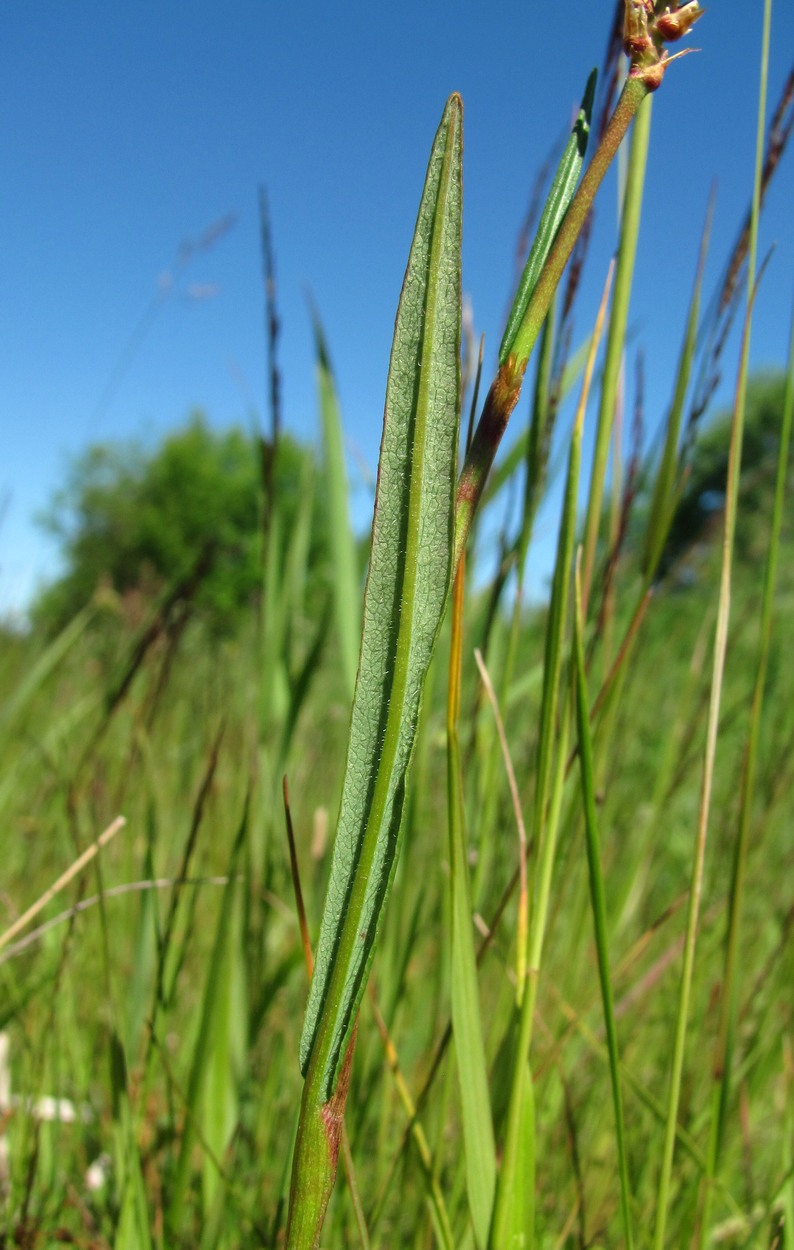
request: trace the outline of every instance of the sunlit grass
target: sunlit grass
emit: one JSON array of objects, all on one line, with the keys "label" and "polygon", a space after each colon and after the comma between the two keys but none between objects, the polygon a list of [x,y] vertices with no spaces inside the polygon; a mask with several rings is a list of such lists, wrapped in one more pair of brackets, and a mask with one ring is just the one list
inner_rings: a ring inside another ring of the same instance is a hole
[{"label": "sunlit grass", "polygon": [[[528,336],[538,341],[529,423],[480,507],[514,493],[523,510],[503,537],[504,567],[484,586],[470,554],[449,586],[484,484],[487,457],[466,459],[470,493],[453,517],[459,354],[460,100],[451,97],[434,147],[393,357],[379,507],[360,660],[358,650],[364,575],[348,521],[341,420],[325,336],[315,321],[322,455],[302,468],[300,505],[288,513],[277,493],[263,510],[261,596],[235,634],[218,636],[168,586],[135,629],[106,590],[55,639],[7,637],[0,663],[5,929],[120,815],[127,821],[84,870],[0,946],[11,1091],[2,1092],[4,1244],[139,1247],[363,1246],[495,1250],[513,1246],[792,1246],[794,1104],[790,802],[794,777],[794,680],[785,642],[794,616],[793,537],[785,505],[794,372],[792,355],[775,484],[745,516],[738,459],[746,390],[742,360],[732,432],[733,472],[716,542],[700,540],[659,573],[687,470],[680,450],[691,394],[701,278],[670,369],[669,439],[610,488],[607,461],[627,359],[625,337],[645,165],[654,158],[648,104],[635,125],[613,285],[578,361],[566,370],[561,304],[550,298]],[[530,612],[521,597],[537,504],[548,493],[548,440],[563,389],[578,393],[550,605]],[[340,803],[360,821],[333,879],[349,905],[330,907],[318,942]],[[327,499],[328,584],[311,581],[312,495]],[[298,882],[320,967],[306,1025],[306,948],[294,899]],[[582,500],[581,436],[587,422],[597,423],[596,456]],[[337,1181],[325,1128],[344,1108],[346,1136],[332,1126],[345,1162]],[[297,861],[291,866],[283,803],[286,771]],[[497,385],[485,398],[486,417],[511,415]],[[428,414],[443,422],[443,447],[423,445]],[[535,294],[521,290],[516,325],[539,313]],[[507,350],[500,364],[519,388],[524,376]],[[68,1099],[52,1120],[42,1097]]]}]

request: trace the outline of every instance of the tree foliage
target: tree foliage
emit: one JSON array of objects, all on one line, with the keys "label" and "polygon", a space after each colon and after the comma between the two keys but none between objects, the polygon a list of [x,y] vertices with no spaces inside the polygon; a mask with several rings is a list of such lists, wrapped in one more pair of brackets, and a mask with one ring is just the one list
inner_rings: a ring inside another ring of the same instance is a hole
[{"label": "tree foliage", "polygon": [[[758,529],[759,516],[770,501],[774,486],[786,379],[781,373],[755,375],[748,388],[742,460],[739,519],[737,529],[737,553],[746,555],[751,552]],[[691,450],[685,482],[671,528],[663,559],[663,568],[668,568],[708,531],[710,522],[723,506],[726,488],[732,414],[730,410],[721,410],[701,431]]]},{"label": "tree foliage", "polygon": [[[212,430],[200,412],[195,412],[184,429],[170,435],[153,451],[136,444],[105,443],[92,446],[73,463],[67,482],[40,521],[60,542],[65,573],[41,594],[34,608],[34,620],[48,628],[60,628],[104,584],[120,594],[134,590],[154,595],[185,577],[201,562],[204,571],[193,599],[195,609],[219,629],[233,629],[242,611],[251,605],[261,583],[264,485],[268,478],[262,467],[272,449],[239,429]],[[278,501],[280,528],[286,542],[302,492],[314,488],[314,464],[311,452],[286,436],[280,440],[272,478],[274,496]],[[316,569],[323,557],[321,526],[313,523],[309,564]]]}]

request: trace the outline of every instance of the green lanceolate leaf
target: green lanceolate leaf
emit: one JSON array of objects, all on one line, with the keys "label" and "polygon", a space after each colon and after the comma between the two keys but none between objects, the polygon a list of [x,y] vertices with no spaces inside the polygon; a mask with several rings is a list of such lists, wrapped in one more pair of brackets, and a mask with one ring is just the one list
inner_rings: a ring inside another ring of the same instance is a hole
[{"label": "green lanceolate leaf", "polygon": [[576,189],[586,153],[598,71],[593,69],[588,79],[581,106],[555,175],[509,316],[499,352],[499,363],[503,366],[514,347],[528,304],[555,238]]},{"label": "green lanceolate leaf", "polygon": [[459,400],[462,103],[455,94],[449,99],[433,146],[396,320],[388,380],[360,657],[334,855],[300,1050],[301,1068],[306,1075],[314,1052],[314,1068],[321,1068],[320,1091],[325,1100],[332,1094],[340,1055],[351,1028],[373,950],[379,916],[389,888],[397,854],[408,766],[413,746],[422,688],[450,585]]}]

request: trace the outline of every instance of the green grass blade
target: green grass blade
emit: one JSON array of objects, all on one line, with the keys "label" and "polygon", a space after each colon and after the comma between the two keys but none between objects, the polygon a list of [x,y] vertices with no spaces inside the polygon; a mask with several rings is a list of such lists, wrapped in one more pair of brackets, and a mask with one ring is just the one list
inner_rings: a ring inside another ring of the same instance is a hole
[{"label": "green grass blade", "polygon": [[629,1204],[630,1193],[619,1067],[619,1057],[608,950],[606,900],[601,861],[596,812],[595,781],[584,651],[584,625],[579,561],[577,561],[575,588],[576,610],[574,614],[574,654],[576,707],[588,864],[597,956],[613,1097],[625,1248],[631,1250],[633,1245],[632,1228]]},{"label": "green grass blade", "polygon": [[700,1223],[700,1245],[704,1245],[708,1230],[713,1181],[717,1174],[721,1157],[733,1076],[733,1055],[738,1006],[738,969],[741,956],[741,926],[746,882],[751,810],[754,798],[762,716],[767,682],[772,632],[772,621],[791,438],[792,414],[794,407],[794,317],[792,319],[787,378],[781,429],[770,538],[763,592],[758,656],[740,789],[738,822],[729,895],[724,971],[717,1045],[714,1066],[715,1075],[704,1207]]},{"label": "green grass blade", "polygon": [[654,487],[647,525],[643,569],[646,580],[650,581],[654,576],[667,536],[677,497],[676,471],[678,462],[678,446],[684,405],[696,346],[702,285],[713,209],[713,196],[709,206],[702,236],[695,281],[675,380],[673,399],[666,427],[664,448]]},{"label": "green grass blade", "polygon": [[123,1197],[113,1244],[114,1250],[151,1250],[152,1244],[149,1228],[149,1215],[147,1206],[145,1185],[140,1161],[137,1157],[129,1166],[129,1174]]},{"label": "green grass blade", "polygon": [[[146,1008],[150,999],[152,979],[156,962],[157,899],[155,890],[144,890],[141,895],[137,920],[134,929],[134,954],[131,974],[128,981],[126,1000],[126,1052],[134,1057],[137,1053],[144,1028]],[[147,829],[147,844],[144,861],[144,874],[146,879],[154,880],[156,875],[152,853],[156,823],[154,805],[150,802],[146,817]]]},{"label": "green grass blade", "polygon": [[356,549],[348,513],[348,491],[342,423],[335,382],[324,332],[316,310],[311,308],[315,339],[317,383],[322,429],[328,504],[328,538],[332,561],[334,605],[344,678],[350,697],[354,690],[360,638],[359,582],[357,572]]},{"label": "green grass blade", "polygon": [[[593,205],[594,197],[632,121],[637,118],[633,147],[639,156],[642,143],[647,147],[648,110],[642,120],[642,107],[649,93],[659,87],[665,66],[671,62],[663,57],[656,65],[634,63],[597,149],[562,217],[545,260],[535,281],[509,354],[499,369],[489,391],[463,466],[457,491],[454,563],[458,561],[465,546],[470,528],[492,464],[511,414],[517,404],[529,358],[548,314],[558,284]],[[603,433],[599,432],[598,474],[605,473],[610,430],[606,424]],[[646,31],[641,42],[654,61],[660,52]],[[636,5],[632,11],[645,25],[646,15],[642,6]],[[625,298],[627,303],[633,257],[627,268]],[[625,320],[619,336],[621,352],[625,331]],[[591,539],[594,551],[598,523]],[[699,10],[691,13],[692,21],[701,15]],[[591,492],[591,505],[600,492]],[[588,557],[587,570],[591,567],[592,559]]]},{"label": "green grass blade", "polygon": [[660,79],[656,72],[634,67],[630,73],[598,148],[585,172],[562,220],[528,302],[513,348],[491,385],[462,469],[457,494],[454,564],[460,559],[489,472],[510,416],[518,401],[528,360],[548,314],[555,291],[592,206],[594,198],[631,122],[652,89],[658,87]]},{"label": "green grass blade", "polygon": [[457,727],[460,686],[465,558],[458,571],[455,584],[447,718],[447,763],[451,912],[451,1011],[457,1066],[465,1155],[468,1201],[477,1250],[485,1250],[488,1242],[496,1180],[496,1153],[488,1083],[488,1076],[478,984],[470,878],[468,866],[461,758]]},{"label": "green grass blade", "polygon": [[[527,553],[529,548],[535,518],[543,492],[555,417],[559,404],[552,401],[551,392],[554,346],[554,326],[556,307],[556,298],[552,303],[541,336],[531,415],[525,467],[525,488],[520,530],[516,543],[516,558],[519,582],[522,589]],[[520,590],[517,599],[522,599]]]},{"label": "green grass blade", "polygon": [[[539,849],[541,863],[538,896],[542,901],[552,866],[545,862],[550,848],[544,841],[544,823],[552,772],[553,742],[558,731],[557,716],[560,692],[563,644],[567,622],[570,583],[574,546],[584,420],[596,356],[606,315],[614,268],[610,266],[601,301],[584,376],[581,395],[570,445],[566,483],[558,542],[544,654],[544,666],[537,762],[537,776],[532,835]],[[530,969],[538,970],[541,955],[546,904],[544,900],[535,910],[531,926],[534,935],[530,939]]]},{"label": "green grass blade", "polygon": [[641,106],[634,121],[622,214],[615,278],[615,290],[605,353],[598,417],[584,534],[583,585],[585,610],[591,587],[598,535],[603,513],[603,494],[625,337],[640,221],[644,182],[650,133],[652,100],[649,96]]},{"label": "green grass blade", "polygon": [[657,1202],[654,1250],[663,1250],[670,1197],[675,1136],[682,1081],[685,1046],[693,979],[707,836],[714,776],[718,729],[730,616],[732,569],[743,439],[752,306],[758,283],[751,288],[743,335],[731,433],[722,552],[722,562],[704,757],[702,771],[695,848],[691,877],[690,894],[668,1096],[667,1118]]},{"label": "green grass blade", "polygon": [[462,134],[462,102],[456,94],[448,100],[432,149],[396,321],[388,379],[361,648],[333,861],[300,1049],[301,1068],[306,1076],[293,1170],[288,1235],[291,1250],[317,1245],[334,1179],[345,1091],[342,1082],[331,1105],[341,1057],[351,1034],[397,856],[409,766],[425,678],[446,603],[452,570],[453,511],[460,402]]},{"label": "green grass blade", "polygon": [[[399,1065],[399,1059],[378,1006],[373,999],[372,1008],[376,1024],[384,1045],[387,1061],[393,1075],[397,1091],[408,1119],[410,1136],[413,1141],[426,1189],[428,1207],[437,1241],[442,1250],[454,1250],[454,1239],[444,1199],[435,1171],[433,1158],[417,1108]],[[372,1214],[372,1228],[373,1236],[382,1207],[382,1200],[392,1187],[393,1167],[388,1170]],[[394,1157],[393,1166],[398,1161],[400,1152]]]},{"label": "green grass blade", "polygon": [[581,106],[555,175],[508,319],[499,352],[499,364],[503,366],[514,347],[531,297],[560,226],[575,192],[586,154],[598,71],[593,69],[588,78]]},{"label": "green grass blade", "polygon": [[715,1178],[718,1174],[728,1116],[728,1104],[734,1080],[733,1059],[738,1010],[742,917],[747,880],[747,859],[749,848],[750,819],[755,789],[762,719],[771,645],[773,612],[794,404],[794,322],[793,318],[786,391],[779,451],[770,541],[765,575],[757,665],[739,794],[739,808],[728,904],[728,914],[718,1036],[713,1070],[715,1075],[703,1210],[699,1229],[700,1245],[704,1245],[709,1232],[709,1218]]},{"label": "green grass blade", "polygon": [[[236,900],[240,888],[237,878],[238,865],[247,834],[249,814],[248,800],[229,860],[228,878],[217,923],[211,959],[204,991],[199,1028],[186,1091],[186,1117],[168,1214],[170,1228],[174,1236],[181,1232],[188,1193],[197,1125],[217,1118],[212,1103],[212,1092],[205,1089],[208,1076],[212,1077],[213,1051],[221,1041],[220,1031],[225,1022],[235,1035],[234,1022],[229,1020],[228,993],[236,991],[239,984],[236,975],[232,975],[230,945],[233,939],[233,924]],[[228,1104],[222,1111],[223,1132],[228,1131]],[[202,1097],[206,1091],[208,1101],[203,1108]]]},{"label": "green grass blade", "polygon": [[[724,671],[730,609],[732,564],[740,477],[753,303],[757,292],[756,265],[761,186],[771,15],[771,0],[765,0],[762,45],[755,167],[748,256],[747,308],[741,346],[730,442],[724,525],[723,552],[705,754],[702,773],[698,821],[685,940],[684,955],[670,1079],[666,1128],[657,1200],[654,1250],[663,1250],[670,1195],[675,1135],[694,962],[715,756],[720,703]],[[711,1133],[707,1166],[709,1175],[715,1174],[717,1131]],[[701,1245],[707,1228],[711,1186],[706,1187],[706,1212],[701,1214],[699,1238]]]},{"label": "green grass blade", "polygon": [[61,663],[97,615],[93,601],[80,611],[48,646],[14,692],[5,700],[0,713],[0,732],[5,732],[15,717],[19,716],[51,674]]},{"label": "green grass blade", "polygon": [[141,1157],[135,1134],[130,1103],[127,1067],[123,1046],[115,1031],[110,1037],[110,1058],[113,1113],[116,1130],[117,1160],[121,1173],[121,1193],[120,1212],[114,1240],[114,1250],[151,1250],[150,1221]]},{"label": "green grass blade", "polygon": [[330,1098],[339,1058],[359,1000],[396,857],[408,766],[415,732],[422,686],[448,595],[459,399],[461,172],[462,105],[458,96],[450,97],[433,148],[398,313],[389,373],[364,618],[361,665],[357,680],[335,850],[300,1053],[303,1073],[322,1032],[323,1095]]},{"label": "green grass blade", "polygon": [[782,1160],[782,1165],[787,1177],[783,1190],[781,1204],[783,1215],[784,1242],[782,1250],[794,1250],[794,1146],[794,1067],[790,1037],[786,1037],[783,1043],[784,1111],[784,1122]]},{"label": "green grass blade", "polygon": [[[558,725],[558,712],[562,679],[562,655],[566,626],[575,532],[584,417],[614,269],[610,266],[590,348],[569,451],[567,475],[546,633],[532,836],[539,849],[539,866],[533,868],[530,890],[531,913],[527,960],[528,976],[518,990],[519,1039],[513,1068],[505,1144],[496,1197],[491,1242],[492,1250],[533,1246],[534,1206],[526,1192],[526,1182],[522,1169],[528,1156],[534,1159],[534,1111],[527,1085],[533,1080],[529,1062],[538,978],[541,962],[565,768],[570,704],[566,699]],[[553,750],[555,739],[559,740],[556,769]]]},{"label": "green grass blade", "polygon": [[[555,299],[544,324],[539,350],[529,430],[526,437],[525,481],[523,506],[519,532],[515,540],[512,557],[515,561],[517,578],[512,617],[501,679],[502,701],[506,707],[513,679],[516,655],[519,643],[524,605],[524,584],[527,556],[536,515],[546,482],[548,458],[558,405],[552,403],[550,391],[554,349]],[[497,757],[497,747],[495,741],[484,774],[484,791],[491,809],[497,801],[497,788],[492,783]],[[518,976],[521,983],[523,962],[526,952],[526,933],[518,938],[519,960]],[[492,810],[483,813],[483,827],[487,827],[494,815]]]},{"label": "green grass blade", "polygon": [[235,882],[232,864],[226,889],[231,896],[229,913],[224,910],[224,930],[218,934],[220,946],[216,996],[212,1013],[210,1045],[203,1065],[203,1086],[201,1100],[201,1133],[204,1150],[202,1165],[203,1210],[209,1214],[227,1188],[227,1182],[218,1166],[225,1158],[240,1117],[240,1092],[245,1070],[248,1041],[248,998],[243,953],[242,886]]}]

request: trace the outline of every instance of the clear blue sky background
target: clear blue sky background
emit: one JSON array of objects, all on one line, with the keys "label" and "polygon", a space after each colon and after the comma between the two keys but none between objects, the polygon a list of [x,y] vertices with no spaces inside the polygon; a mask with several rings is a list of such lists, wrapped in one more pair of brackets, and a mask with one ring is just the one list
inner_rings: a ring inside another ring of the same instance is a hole
[{"label": "clear blue sky background", "polygon": [[[64,480],[69,461],[90,441],[140,436],[152,442],[200,406],[217,425],[249,422],[252,406],[265,416],[265,357],[256,186],[264,182],[270,195],[282,328],[280,359],[286,427],[314,439],[317,425],[311,338],[304,291],[309,284],[326,325],[350,446],[375,471],[391,330],[430,144],[448,93],[460,90],[465,106],[464,287],[493,358],[501,331],[517,233],[538,166],[568,124],[591,65],[602,62],[612,0],[576,0],[548,5],[405,0],[399,5],[234,3],[72,0],[67,4],[35,1],[5,8],[0,56],[0,400],[2,407],[0,611],[23,607],[37,583],[57,570],[57,552],[32,521]],[[646,421],[655,427],[667,402],[710,184],[716,177],[718,197],[706,288],[712,290],[749,199],[754,155],[762,0],[714,0],[690,41],[703,50],[673,67],[657,97],[632,322],[646,351]],[[786,353],[794,279],[794,153],[788,152],[770,193],[760,248],[778,245],[760,295],[753,341],[753,365],[781,363]],[[615,233],[616,180],[601,192],[595,251],[577,325],[580,338],[595,307]],[[794,54],[794,3],[774,0],[769,99],[774,104]],[[237,224],[178,272],[179,247],[231,212]],[[368,524],[369,497],[352,458],[354,514],[360,528]],[[540,526],[548,547],[555,523],[551,515]],[[721,394],[733,388],[732,363]]]}]

